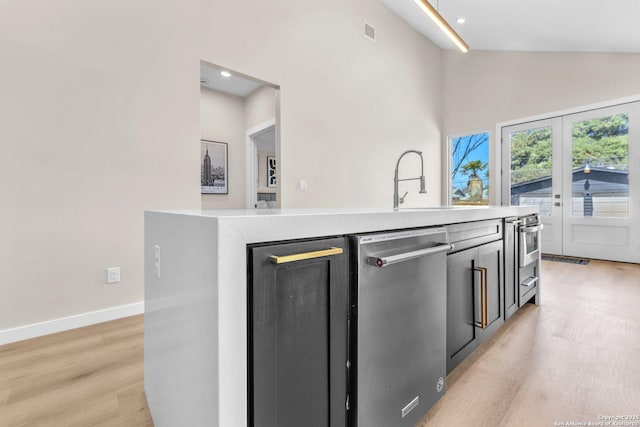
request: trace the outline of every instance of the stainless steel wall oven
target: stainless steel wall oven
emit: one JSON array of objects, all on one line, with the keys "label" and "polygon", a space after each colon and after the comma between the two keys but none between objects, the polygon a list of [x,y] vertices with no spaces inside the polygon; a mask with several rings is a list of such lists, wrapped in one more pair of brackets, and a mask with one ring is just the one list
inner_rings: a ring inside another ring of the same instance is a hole
[{"label": "stainless steel wall oven", "polygon": [[542,226],[537,215],[528,215],[530,216],[505,218],[504,230],[505,260],[505,318],[508,318],[527,302],[539,303],[539,294],[541,242],[541,234]]},{"label": "stainless steel wall oven", "polygon": [[543,224],[540,223],[538,215],[533,215],[520,218],[520,224],[518,228],[519,232],[519,265],[521,268],[538,261],[540,256],[540,252],[541,232],[543,228]]}]

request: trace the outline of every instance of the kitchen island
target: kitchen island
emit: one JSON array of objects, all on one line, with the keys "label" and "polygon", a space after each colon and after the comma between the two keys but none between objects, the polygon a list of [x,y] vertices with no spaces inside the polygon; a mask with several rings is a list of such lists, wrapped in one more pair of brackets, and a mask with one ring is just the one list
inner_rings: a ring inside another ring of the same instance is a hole
[{"label": "kitchen island", "polygon": [[372,232],[409,229],[516,217],[537,213],[536,207],[462,207],[395,210],[387,209],[255,210],[145,212],[145,390],[150,410],[157,426],[187,425],[194,426],[246,426],[248,422],[248,319],[247,279],[248,245],[259,243],[289,241]]}]

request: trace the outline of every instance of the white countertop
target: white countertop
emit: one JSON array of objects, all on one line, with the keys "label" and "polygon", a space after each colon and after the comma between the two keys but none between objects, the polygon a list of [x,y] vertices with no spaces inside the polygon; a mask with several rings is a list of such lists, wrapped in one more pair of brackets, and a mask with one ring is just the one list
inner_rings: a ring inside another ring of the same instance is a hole
[{"label": "white countertop", "polygon": [[299,238],[358,233],[420,227],[525,215],[538,212],[537,207],[499,206],[457,206],[453,207],[408,208],[396,210],[389,208],[270,209],[196,210],[174,211],[152,211],[158,213],[192,216],[215,219],[221,227],[229,227],[235,231],[236,237],[242,240],[244,244],[292,239]]},{"label": "white countertop", "polygon": [[490,212],[504,212],[511,211],[518,214],[522,209],[533,212],[537,209],[533,206],[506,206],[492,205],[490,206],[447,206],[416,208],[401,208],[397,210],[390,208],[310,208],[288,209],[231,209],[209,210],[172,210],[152,211],[176,214],[191,215],[207,217],[261,217],[268,216],[272,217],[279,216],[330,215],[386,214],[402,215],[420,212],[469,212],[473,211],[489,213]]}]

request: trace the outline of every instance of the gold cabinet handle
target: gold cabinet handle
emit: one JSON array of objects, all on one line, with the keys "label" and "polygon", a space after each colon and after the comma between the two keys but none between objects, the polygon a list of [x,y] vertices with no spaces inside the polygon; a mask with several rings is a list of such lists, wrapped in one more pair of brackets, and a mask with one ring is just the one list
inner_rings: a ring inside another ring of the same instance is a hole
[{"label": "gold cabinet handle", "polygon": [[483,270],[481,267],[474,267],[474,271],[481,273],[480,286],[479,285],[480,295],[480,321],[475,321],[475,315],[474,318],[474,325],[480,328],[484,328],[484,301]]},{"label": "gold cabinet handle", "polygon": [[481,273],[480,293],[481,305],[481,322],[474,322],[475,326],[485,329],[488,325],[489,321],[488,308],[488,272],[487,268],[479,267],[475,267],[473,271],[477,271]]},{"label": "gold cabinet handle", "polygon": [[485,268],[483,268],[484,272],[483,274],[484,298],[484,328],[488,327],[489,323],[489,312],[488,289],[488,270]]},{"label": "gold cabinet handle", "polygon": [[280,264],[304,260],[306,260],[323,257],[334,255],[338,255],[343,253],[343,249],[336,247],[331,247],[331,248],[323,250],[301,253],[289,255],[281,256],[276,256],[274,255],[269,257],[274,264]]}]

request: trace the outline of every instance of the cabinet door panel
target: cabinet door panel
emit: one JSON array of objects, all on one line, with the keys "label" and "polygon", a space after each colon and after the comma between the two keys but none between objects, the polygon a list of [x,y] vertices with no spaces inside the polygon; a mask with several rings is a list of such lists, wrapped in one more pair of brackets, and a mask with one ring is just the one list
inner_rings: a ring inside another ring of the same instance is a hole
[{"label": "cabinet door panel", "polygon": [[488,293],[487,297],[488,309],[488,327],[483,330],[483,336],[481,340],[493,333],[504,322],[503,313],[504,308],[503,281],[503,240],[483,245],[478,248],[478,265],[487,269],[487,287]]},{"label": "cabinet door panel", "polygon": [[275,393],[277,397],[275,419],[278,426],[289,422],[293,425],[302,425],[312,420],[323,426],[328,424],[328,404],[329,392],[328,388],[329,334],[329,314],[327,308],[329,304],[329,260],[309,262],[305,265],[296,264],[276,270],[276,277],[274,291],[278,307],[270,313],[274,316],[272,325],[275,336],[275,349],[277,353],[273,355],[274,361],[267,358],[263,362],[276,363],[276,370],[286,369],[274,383]]},{"label": "cabinet door panel", "polygon": [[470,249],[447,256],[447,371],[449,372],[477,347],[477,335],[474,321],[477,311],[476,305],[477,301],[474,280],[474,266],[477,249]]},{"label": "cabinet door panel", "polygon": [[[503,322],[504,303],[503,286],[503,241],[499,240],[447,256],[447,371],[449,372],[463,360],[484,340],[496,331]],[[474,269],[478,267],[487,268],[487,284],[488,324],[485,330],[475,325],[481,321],[482,304],[480,287],[482,282],[482,274]]]},{"label": "cabinet door panel", "polygon": [[[253,248],[250,296],[252,317],[250,322],[251,362],[253,425],[258,427],[317,426],[344,426],[346,422],[345,402],[347,390],[346,371],[347,349],[348,278],[346,246],[343,238]],[[269,260],[270,255],[284,255],[321,250],[332,246],[344,248],[346,254],[276,265]]]},{"label": "cabinet door panel", "polygon": [[488,302],[489,324],[490,324],[502,317],[502,306],[501,301],[503,297],[502,292],[502,256],[503,252],[502,241],[491,243],[479,247],[479,266],[487,268],[488,290]]},{"label": "cabinet door panel", "polygon": [[512,314],[516,312],[519,307],[519,293],[518,284],[516,278],[517,260],[516,262],[517,251],[515,248],[515,243],[517,227],[514,223],[505,223],[504,254],[505,263],[504,268],[505,275],[504,280],[505,316],[505,320],[509,318]]}]

